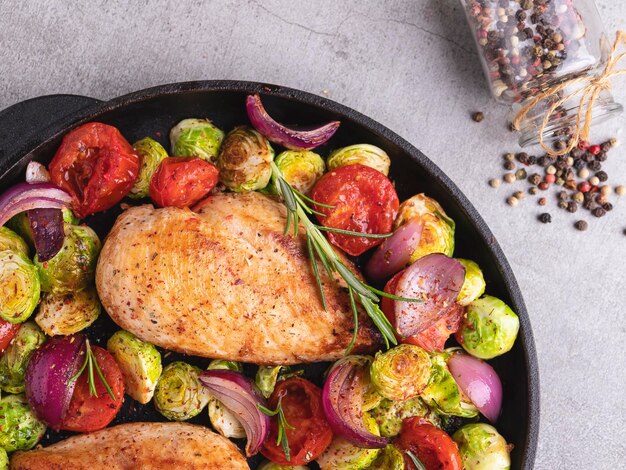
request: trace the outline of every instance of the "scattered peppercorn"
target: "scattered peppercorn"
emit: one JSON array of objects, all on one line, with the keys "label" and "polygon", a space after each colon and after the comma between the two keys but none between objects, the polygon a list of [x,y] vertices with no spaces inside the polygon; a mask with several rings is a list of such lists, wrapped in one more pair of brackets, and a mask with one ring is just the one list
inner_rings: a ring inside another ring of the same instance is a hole
[{"label": "scattered peppercorn", "polygon": [[544,197],[543,197],[538,200],[538,205],[543,206],[545,206],[547,203],[547,199]]},{"label": "scattered peppercorn", "polygon": [[568,203],[564,201],[559,201],[557,205],[560,209],[567,209]]},{"label": "scattered peppercorn", "polygon": [[586,210],[590,210],[590,211],[596,208],[596,204],[594,201],[590,200],[585,200],[582,205]]},{"label": "scattered peppercorn", "polygon": [[587,222],[583,220],[578,220],[574,225],[577,230],[582,231],[586,231],[588,227],[588,223]]},{"label": "scattered peppercorn", "polygon": [[557,195],[558,199],[562,201],[566,201],[569,197],[567,192],[565,191],[560,191]]},{"label": "scattered peppercorn", "polygon": [[513,197],[518,198],[516,199],[520,200],[526,197],[526,194],[522,191],[516,191],[513,195]]},{"label": "scattered peppercorn", "polygon": [[578,172],[578,177],[585,179],[587,179],[589,176],[589,170],[586,168],[581,168]]},{"label": "scattered peppercorn", "polygon": [[613,204],[609,202],[607,202],[602,205],[602,207],[603,209],[608,212],[612,210],[613,210]]},{"label": "scattered peppercorn", "polygon": [[610,195],[612,191],[612,189],[610,186],[606,185],[599,187],[600,191],[600,193],[606,196]]},{"label": "scattered peppercorn", "polygon": [[626,193],[626,186],[622,185],[619,185],[615,187],[615,193],[620,197],[625,195]]},{"label": "scattered peppercorn", "polygon": [[503,178],[506,183],[513,183],[516,179],[515,175],[512,173],[506,173]]},{"label": "scattered peppercorn", "polygon": [[478,123],[483,121],[484,119],[484,113],[482,112],[474,112],[472,115],[472,119],[476,122]]},{"label": "scattered peppercorn", "polygon": [[595,176],[599,179],[600,182],[606,182],[608,179],[608,174],[604,171],[598,171]]},{"label": "scattered peppercorn", "polygon": [[543,156],[538,159],[538,164],[543,167],[547,167],[550,163],[550,158],[547,156]]},{"label": "scattered peppercorn", "polygon": [[501,184],[502,183],[500,179],[496,178],[494,178],[489,180],[489,185],[493,188],[498,188]]},{"label": "scattered peppercorn", "polygon": [[553,175],[556,174],[556,167],[552,165],[551,165],[546,169],[546,173],[549,175]]},{"label": "scattered peppercorn", "polygon": [[544,223],[545,224],[550,223],[552,222],[552,218],[550,214],[548,213],[541,213],[538,218],[540,222]]},{"label": "scattered peppercorn", "polygon": [[517,180],[522,180],[526,179],[527,175],[527,173],[525,169],[520,169],[516,171],[515,176]]},{"label": "scattered peppercorn", "polygon": [[537,173],[533,173],[535,174],[530,175],[528,179],[528,180],[531,184],[536,186],[537,185],[541,182],[541,176]]},{"label": "scattered peppercorn", "polygon": [[507,199],[506,201],[509,206],[514,207],[518,205],[519,201],[516,197],[512,196],[508,198]]},{"label": "scattered peppercorn", "polygon": [[507,161],[514,161],[515,157],[516,156],[512,153],[507,153],[504,155],[504,159]]},{"label": "scattered peppercorn", "polygon": [[592,210],[592,214],[596,217],[602,217],[606,214],[606,210],[604,208],[600,207],[596,207],[596,208]]},{"label": "scattered peppercorn", "polygon": [[588,152],[595,156],[599,154],[601,150],[602,150],[600,145],[593,145],[588,148]]},{"label": "scattered peppercorn", "polygon": [[556,180],[556,176],[553,174],[547,174],[544,179],[546,183],[551,184],[555,182]]},{"label": "scattered peppercorn", "polygon": [[510,171],[515,169],[516,167],[515,163],[510,161],[506,161],[503,166],[505,170],[506,170]]},{"label": "scattered peppercorn", "polygon": [[567,207],[566,208],[568,212],[573,213],[577,212],[578,208],[578,204],[576,202],[572,201],[571,201],[567,203]]},{"label": "scattered peppercorn", "polygon": [[575,202],[579,203],[583,203],[584,201],[584,195],[582,192],[578,192],[574,194],[572,198]]},{"label": "scattered peppercorn", "polygon": [[543,191],[547,190],[549,187],[550,186],[548,182],[542,181],[538,186],[539,189]]},{"label": "scattered peppercorn", "polygon": [[538,188],[535,186],[533,186],[528,189],[528,193],[532,195],[536,195],[538,192]]},{"label": "scattered peppercorn", "polygon": [[579,191],[583,192],[584,193],[589,192],[591,188],[591,184],[587,181],[582,181],[578,186]]},{"label": "scattered peppercorn", "polygon": [[596,176],[592,176],[594,177],[589,178],[589,183],[593,186],[598,186],[600,182],[599,178]]}]

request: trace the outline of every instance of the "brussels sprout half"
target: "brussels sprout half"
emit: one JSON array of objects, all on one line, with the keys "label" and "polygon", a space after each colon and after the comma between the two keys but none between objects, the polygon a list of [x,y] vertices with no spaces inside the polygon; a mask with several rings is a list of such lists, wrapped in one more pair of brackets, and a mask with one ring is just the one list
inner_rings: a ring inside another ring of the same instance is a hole
[{"label": "brussels sprout half", "polygon": [[339,167],[355,164],[359,164],[373,168],[387,176],[389,172],[391,162],[389,157],[385,151],[373,145],[367,144],[356,144],[332,151],[327,160],[328,169],[332,170]]},{"label": "brussels sprout half", "polygon": [[61,294],[76,292],[84,289],[93,283],[97,259],[101,246],[100,240],[94,231],[86,226],[66,225],[65,239],[59,252],[51,259],[42,263],[35,256],[35,261],[41,281],[41,291],[50,293]]},{"label": "brussels sprout half", "polygon": [[493,426],[483,423],[467,424],[453,434],[452,438],[457,443],[463,464],[463,468],[467,470],[508,470],[510,466],[509,446],[506,441],[497,431]]},{"label": "brussels sprout half", "polygon": [[34,447],[42,437],[46,430],[46,426],[42,422],[38,421],[34,413],[30,408],[24,396],[25,395],[10,395],[3,397],[0,401],[0,447],[4,448],[8,453],[18,450],[28,450]]},{"label": "brussels sprout half", "polygon": [[170,132],[170,139],[172,150],[172,155],[177,156],[195,156],[211,162],[215,161],[224,137],[224,132],[217,127],[210,121],[206,119],[198,119],[193,118],[181,120]]},{"label": "brussels sprout half", "polygon": [[7,453],[5,449],[1,448],[0,449],[0,470],[9,470],[9,458]]},{"label": "brussels sprout half", "polygon": [[[214,429],[223,436],[229,438],[246,438],[245,430],[235,415],[226,408],[214,397],[210,396],[208,407],[208,412],[210,421]],[[220,360],[212,360],[207,369],[210,370],[229,370],[237,372],[242,372],[243,368],[240,362]]]},{"label": "brussels sprout half", "polygon": [[165,367],[157,383],[154,398],[155,408],[165,417],[170,420],[181,421],[187,420],[199,414],[209,401],[210,395],[208,391],[199,380],[198,375],[202,372],[200,368],[179,361],[171,363]]},{"label": "brussels sprout half", "polygon": [[419,416],[427,419],[437,426],[440,424],[437,416],[429,410],[422,400],[418,396],[404,401],[393,401],[385,399],[375,408],[369,411],[370,416],[375,419],[380,429],[380,435],[386,437],[396,437],[400,432],[403,420],[407,418]]},{"label": "brussels sprout half", "polygon": [[302,194],[308,194],[320,177],[324,174],[325,168],[325,163],[321,156],[311,151],[299,151],[290,150],[281,152],[276,158],[275,163],[283,177],[290,185]]},{"label": "brussels sprout half", "polygon": [[461,345],[469,354],[482,359],[491,359],[510,351],[514,344],[519,330],[519,320],[516,314],[500,299],[490,296],[485,296],[474,301],[467,306],[466,318],[456,336]]},{"label": "brussels sprout half", "polygon": [[[358,447],[342,438],[335,436],[330,445],[317,460],[321,470],[361,470],[368,469],[379,456],[381,449],[368,449]],[[363,419],[367,429],[375,435],[380,435],[376,421],[368,414],[364,414]]]},{"label": "brussels sprout half", "polygon": [[33,321],[22,323],[16,335],[0,358],[0,387],[4,392],[16,394],[24,392],[26,369],[31,356],[46,340],[45,335]]},{"label": "brussels sprout half", "polygon": [[457,301],[461,306],[466,306],[478,298],[484,293],[486,285],[483,274],[478,264],[471,260],[456,258],[465,268],[465,275],[464,282],[458,296]]},{"label": "brussels sprout half", "polygon": [[16,233],[7,227],[3,226],[0,229],[0,251],[10,251],[15,253],[20,254],[29,259],[29,254],[30,252],[28,244]]},{"label": "brussels sprout half", "polygon": [[450,351],[445,351],[441,353],[432,353],[431,356],[432,369],[428,384],[422,392],[420,396],[429,407],[438,413],[468,418],[472,418],[478,416],[478,409],[466,398],[462,394],[456,382],[448,369],[446,362],[450,355]]},{"label": "brussels sprout half", "polygon": [[58,335],[68,335],[76,333],[88,327],[99,317],[101,310],[101,306],[95,288],[91,287],[84,290],[72,293],[62,294],[45,294],[42,300],[38,311],[35,317],[35,321],[47,335],[51,336]]},{"label": "brussels sprout half", "polygon": [[120,330],[113,334],[107,343],[107,349],[114,357],[123,375],[126,393],[140,403],[145,404],[151,400],[154,394],[157,382],[162,372],[161,356],[154,345],[140,340],[130,332]]},{"label": "brussels sprout half", "polygon": [[398,448],[391,444],[388,444],[381,452],[370,468],[370,470],[405,470],[405,465],[403,455]]},{"label": "brussels sprout half", "polygon": [[259,466],[257,470],[308,470],[310,467],[300,465],[298,466],[287,466],[268,461],[265,461]]},{"label": "brussels sprout half", "polygon": [[228,133],[221,147],[217,161],[220,172],[220,181],[234,192],[248,192],[263,189],[268,185],[272,174],[271,163],[274,158],[274,152],[268,140],[256,130],[246,127],[238,127]]},{"label": "brussels sprout half", "polygon": [[390,400],[401,401],[418,396],[427,384],[430,375],[431,363],[428,353],[418,346],[403,344],[382,353],[377,353],[370,369],[371,379],[379,394]]},{"label": "brussels sprout half", "polygon": [[442,253],[450,257],[453,255],[455,243],[454,241],[455,225],[454,221],[448,217],[443,209],[437,201],[422,194],[418,194],[408,199],[401,204],[394,225],[394,230],[410,220],[417,219],[424,222],[420,242],[410,258],[411,263],[424,256],[434,253]]},{"label": "brussels sprout half", "polygon": [[129,194],[130,198],[143,198],[148,196],[150,183],[153,175],[161,162],[168,157],[167,152],[160,143],[148,137],[146,137],[134,143],[133,147],[141,159],[141,165],[138,177],[134,185]]},{"label": "brussels sprout half", "polygon": [[30,317],[39,302],[40,296],[40,279],[36,268],[27,257],[22,254],[11,251],[0,251],[0,317],[11,323],[21,323]]}]

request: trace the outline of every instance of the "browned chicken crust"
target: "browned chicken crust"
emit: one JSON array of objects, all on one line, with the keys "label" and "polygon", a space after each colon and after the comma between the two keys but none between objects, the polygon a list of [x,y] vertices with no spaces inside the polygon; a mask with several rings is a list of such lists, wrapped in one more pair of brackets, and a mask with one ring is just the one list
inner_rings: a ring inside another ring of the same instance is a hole
[{"label": "browned chicken crust", "polygon": [[[253,192],[244,194],[223,193],[211,196],[194,212],[188,209],[169,208],[157,209],[147,205],[129,209],[119,217],[106,240],[98,263],[96,280],[99,296],[107,312],[118,325],[144,340],[165,348],[194,355],[262,364],[291,364],[335,360],[343,356],[351,340],[354,325],[347,291],[329,278],[320,267],[328,309],[324,311],[313,272],[310,266],[305,238],[302,234],[296,239],[283,234],[287,212],[282,204],[268,197]],[[380,336],[367,316],[360,312],[359,330],[354,352],[370,352],[379,346]]]},{"label": "browned chicken crust", "polygon": [[182,423],[130,423],[116,426],[92,433],[75,436],[47,447],[24,452],[17,452],[11,457],[10,470],[186,470],[250,470],[246,460],[236,446],[227,439],[201,426]]}]

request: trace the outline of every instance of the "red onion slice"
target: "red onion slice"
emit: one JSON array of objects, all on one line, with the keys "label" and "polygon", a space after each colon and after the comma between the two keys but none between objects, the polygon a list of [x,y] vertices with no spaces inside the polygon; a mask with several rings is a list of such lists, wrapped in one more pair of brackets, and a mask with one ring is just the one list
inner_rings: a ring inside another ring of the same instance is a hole
[{"label": "red onion slice", "polygon": [[275,121],[266,111],[262,104],[259,94],[248,95],[246,102],[246,108],[251,124],[263,135],[272,142],[293,150],[310,150],[323,144],[331,138],[337,130],[340,125],[340,121],[332,121],[320,126],[314,127],[304,127],[296,129],[289,128]]},{"label": "red onion slice", "polygon": [[85,340],[85,335],[78,334],[67,336],[55,336],[50,339],[34,352],[27,366],[25,378],[25,395],[31,407],[40,419],[54,429],[59,430],[67,412],[76,382],[69,381],[79,370],[84,357],[80,352],[84,350]]},{"label": "red onion slice", "polygon": [[324,385],[322,397],[323,408],[328,422],[334,433],[342,437],[353,444],[363,448],[384,448],[391,440],[374,434],[367,429],[363,420],[363,412],[362,408],[365,378],[370,362],[368,358],[353,356],[348,356],[337,363],[330,372]]},{"label": "red onion slice", "polygon": [[446,315],[455,303],[464,281],[465,269],[461,263],[454,259],[439,253],[435,253],[423,257],[419,259],[400,274],[395,292],[395,295],[406,298],[422,300],[421,302],[394,301],[396,331],[402,337],[414,336],[434,324]]},{"label": "red onion slice", "polygon": [[27,210],[42,208],[49,208],[60,209],[64,207],[68,207],[71,203],[71,197],[65,192],[48,183],[19,183],[3,193],[0,197],[0,226],[5,224],[11,217]]},{"label": "red onion slice", "polygon": [[47,261],[54,257],[62,247],[65,235],[64,230],[64,223],[62,210],[56,209],[33,209],[28,211],[28,217],[37,255],[37,261],[42,262]]},{"label": "red onion slice", "polygon": [[463,353],[457,352],[449,358],[447,363],[450,371],[460,389],[489,421],[495,424],[501,411],[502,401],[502,385],[499,377],[494,369],[487,363],[479,359]]},{"label": "red onion slice", "polygon": [[226,370],[208,370],[198,376],[201,382],[224,407],[234,414],[243,426],[247,436],[246,455],[250,457],[258,453],[269,432],[270,418],[258,409],[258,405],[267,406],[267,402],[251,379],[240,373]]},{"label": "red onion slice", "polygon": [[402,269],[409,264],[411,255],[415,250],[420,241],[424,224],[423,220],[411,220],[397,229],[391,237],[385,239],[371,257],[366,267],[366,273],[369,279],[375,282],[381,282],[387,280]]}]

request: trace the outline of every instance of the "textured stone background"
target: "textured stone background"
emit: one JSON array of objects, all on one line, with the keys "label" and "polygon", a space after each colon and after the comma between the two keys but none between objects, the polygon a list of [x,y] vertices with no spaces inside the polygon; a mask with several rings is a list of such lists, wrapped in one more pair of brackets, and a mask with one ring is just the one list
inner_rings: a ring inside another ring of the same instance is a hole
[{"label": "textured stone background", "polygon": [[[74,93],[105,99],[146,87],[169,82],[223,78],[271,82],[326,95],[380,121],[421,149],[455,181],[486,219],[512,264],[529,308],[539,356],[542,391],[541,436],[536,469],[624,469],[626,450],[624,438],[626,368],[626,278],[624,271],[626,257],[626,197],[607,218],[591,220],[589,232],[579,233],[571,227],[575,219],[552,206],[553,224],[545,226],[535,222],[540,208],[528,198],[514,210],[503,203],[512,187],[488,188],[487,179],[501,173],[501,152],[516,149],[515,138],[504,127],[505,110],[489,97],[467,26],[456,0],[264,1],[191,1],[78,2],[39,0],[20,2],[0,1],[0,109],[27,98],[54,93]],[[626,1],[597,0],[608,31],[626,27]],[[613,183],[626,183],[626,146],[613,151],[607,165]],[[597,138],[613,135],[626,121],[624,117],[596,131]],[[469,113],[481,109],[487,116],[481,125],[470,121]],[[626,103],[624,80],[616,86],[616,100]]]}]

